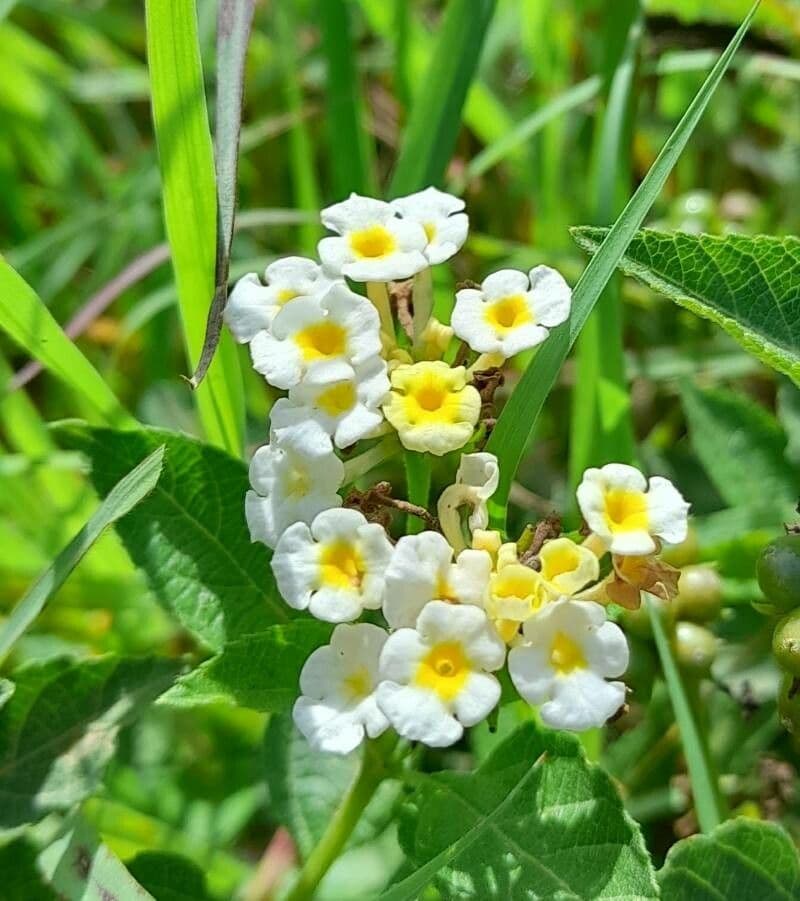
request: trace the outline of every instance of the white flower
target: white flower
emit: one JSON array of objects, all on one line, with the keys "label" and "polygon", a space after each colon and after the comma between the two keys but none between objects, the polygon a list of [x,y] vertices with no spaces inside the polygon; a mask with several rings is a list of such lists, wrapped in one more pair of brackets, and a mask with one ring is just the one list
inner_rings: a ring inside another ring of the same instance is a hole
[{"label": "white flower", "polygon": [[341,361],[353,368],[380,354],[379,318],[374,306],[365,298],[352,292],[345,284],[336,282],[320,297],[301,297],[287,305],[273,320],[269,331],[258,332],[250,346],[254,367],[275,387],[287,389],[299,383],[304,376],[323,364]]},{"label": "white flower", "polygon": [[472,436],[480,414],[481,398],[476,388],[467,382],[466,369],[462,366],[452,368],[442,361],[424,361],[409,365],[400,365],[393,369],[390,377],[392,390],[384,408],[385,417],[397,431],[401,442],[407,449],[423,453],[428,452],[440,456],[464,446]]},{"label": "white flower", "polygon": [[271,443],[256,450],[250,465],[250,482],[253,490],[247,492],[245,506],[246,516],[252,540],[274,547],[283,531],[292,524],[298,522],[310,523],[317,514],[324,510],[341,505],[343,499],[336,493],[344,481],[344,465],[334,453],[330,439],[315,422],[306,423],[274,432],[271,437]]},{"label": "white flower", "polygon": [[579,731],[602,726],[625,702],[625,685],[620,682],[607,682],[606,678],[620,677],[627,669],[629,655],[627,643],[621,628],[606,620],[604,608],[597,603],[563,599],[544,606],[534,617],[523,624],[523,639],[508,654],[509,674],[520,695],[532,705],[542,705],[539,713],[544,724],[552,728]]},{"label": "white flower", "polygon": [[457,292],[451,323],[456,335],[468,343],[472,349],[481,353],[499,353],[507,358],[540,344],[547,338],[550,328],[560,324],[568,318],[571,304],[571,289],[558,272],[545,266],[538,266],[531,270],[528,276],[517,270],[502,270],[492,274],[483,281],[480,289],[465,288]]},{"label": "white flower", "polygon": [[298,522],[288,527],[277,542],[271,563],[279,591],[288,604],[295,609],[308,609],[313,616],[328,622],[344,622],[356,619],[366,609],[378,609],[383,599],[385,570],[392,555],[393,548],[382,525],[368,522],[358,510],[333,508],[319,513],[309,527],[305,522]]},{"label": "white flower", "polygon": [[460,509],[463,505],[471,507],[468,524],[471,531],[484,530],[489,522],[487,502],[497,489],[499,482],[499,467],[497,459],[493,454],[483,452],[462,455],[454,484],[444,489],[438,501],[437,510],[442,530],[450,543],[457,549],[467,546],[462,533]]},{"label": "white flower", "polygon": [[321,220],[327,228],[337,233],[339,237],[326,237],[319,242],[318,251],[323,264],[331,270],[359,282],[382,282],[407,279],[428,266],[428,262],[423,252],[429,242],[424,229],[418,222],[398,218],[389,203],[352,193],[348,199],[324,209],[321,213]]},{"label": "white flower", "polygon": [[599,578],[599,559],[589,548],[574,542],[565,536],[545,541],[539,553],[540,574],[546,587],[553,596],[572,596]]},{"label": "white flower", "polygon": [[657,551],[655,536],[676,545],[686,539],[689,505],[669,480],[661,477],[654,477],[647,481],[640,471],[630,465],[612,464],[587,470],[577,490],[578,503],[582,514],[591,531],[603,540],[613,554],[639,556]]},{"label": "white flower", "polygon": [[377,705],[375,697],[379,657],[387,637],[383,628],[367,623],[351,625],[338,625],[333,631],[330,644],[317,649],[307,659],[300,676],[301,695],[294,704],[293,715],[295,723],[314,750],[347,755],[363,741],[365,734],[373,739],[388,729],[388,721]]},{"label": "white flower", "polygon": [[426,531],[418,534],[402,536],[397,543],[385,574],[386,585],[383,612],[390,627],[413,626],[423,608],[433,599],[482,607],[485,601],[492,565],[491,555],[487,551],[467,549],[461,552],[453,563],[453,549],[439,532]]},{"label": "white flower", "polygon": [[359,366],[353,367],[343,361],[321,363],[311,369],[300,383],[290,388],[288,398],[281,398],[273,406],[269,416],[274,429],[309,420],[317,422],[326,433],[332,435],[336,447],[345,448],[370,435],[383,421],[382,405],[388,395],[390,386],[386,364],[382,358],[375,356]]},{"label": "white flower", "polygon": [[468,216],[463,212],[465,205],[463,200],[433,187],[428,188],[410,195],[393,200],[390,205],[394,211],[400,214],[405,221],[416,221],[423,227],[428,241],[424,252],[430,264],[441,263],[453,256],[464,244],[468,231]]},{"label": "white flower", "polygon": [[377,692],[378,705],[401,736],[410,740],[419,740],[432,747],[443,747],[453,744],[462,736],[464,727],[474,725],[483,720],[499,701],[501,690],[499,681],[489,673],[502,667],[505,656],[505,646],[491,627],[483,611],[473,606],[454,606],[441,601],[433,601],[426,606],[420,615],[415,629],[403,628],[392,634],[384,646],[380,660],[380,682]]},{"label": "white flower", "polygon": [[259,331],[267,330],[278,312],[288,303],[299,297],[322,294],[330,285],[333,280],[324,273],[319,264],[308,258],[294,256],[277,260],[267,267],[264,274],[266,284],[262,284],[256,273],[248,273],[237,282],[228,300],[224,315],[225,322],[239,343],[249,343]]}]

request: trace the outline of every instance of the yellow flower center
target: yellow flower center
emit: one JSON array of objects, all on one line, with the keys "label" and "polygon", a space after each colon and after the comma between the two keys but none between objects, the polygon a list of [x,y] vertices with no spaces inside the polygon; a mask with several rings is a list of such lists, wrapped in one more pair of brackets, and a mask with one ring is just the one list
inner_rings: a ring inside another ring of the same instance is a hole
[{"label": "yellow flower center", "polygon": [[559,576],[576,570],[581,562],[578,550],[574,545],[564,542],[559,544],[548,553],[543,551],[539,556],[542,564],[541,573],[545,580],[552,581]]},{"label": "yellow flower center", "polygon": [[302,353],[304,360],[308,362],[342,355],[345,351],[347,334],[345,329],[336,323],[324,321],[307,327],[296,334],[295,341]]},{"label": "yellow flower center", "polygon": [[586,668],[587,662],[580,645],[567,635],[559,630],[554,637],[550,653],[550,664],[558,675],[567,675],[578,669]]},{"label": "yellow flower center", "polygon": [[423,224],[423,228],[429,243],[434,240],[437,232],[436,223],[428,222]]},{"label": "yellow flower center", "polygon": [[493,596],[501,598],[537,599],[540,591],[541,581],[539,574],[534,570],[523,564],[509,564],[498,573],[492,577],[491,591]]},{"label": "yellow flower center", "polygon": [[613,533],[621,533],[648,529],[647,499],[643,492],[612,488],[605,493],[604,502],[604,511],[605,519],[609,529]]},{"label": "yellow flower center", "polygon": [[299,296],[299,292],[289,288],[279,289],[277,296],[277,304],[282,307],[287,303]]},{"label": "yellow flower center", "polygon": [[352,232],[349,237],[351,247],[356,256],[360,258],[381,258],[389,255],[395,251],[397,246],[396,240],[389,230],[382,225],[376,224],[360,230]]},{"label": "yellow flower center", "polygon": [[525,324],[534,321],[524,295],[512,295],[500,299],[488,305],[484,314],[487,321],[495,330],[502,332],[508,332]]},{"label": "yellow flower center", "polygon": [[458,411],[458,404],[453,402],[458,396],[440,374],[435,372],[425,374],[408,386],[405,401],[406,414],[410,425],[414,425],[434,422],[447,423],[454,422]]},{"label": "yellow flower center", "polygon": [[320,557],[320,580],[323,585],[328,587],[351,590],[360,588],[365,571],[364,562],[358,550],[352,543],[344,541],[337,541],[329,544],[322,550]]},{"label": "yellow flower center", "polygon": [[370,694],[374,685],[366,667],[362,667],[353,672],[343,680],[344,691],[349,700],[354,702],[361,700]]},{"label": "yellow flower center", "polygon": [[415,684],[433,691],[443,700],[450,701],[460,693],[471,671],[470,663],[464,652],[461,644],[457,642],[443,642],[433,647],[419,664],[414,679]]},{"label": "yellow flower center", "polygon": [[348,411],[356,404],[356,388],[352,382],[343,382],[327,389],[319,394],[316,400],[316,405],[324,412],[330,416],[339,416]]},{"label": "yellow flower center", "polygon": [[455,591],[444,576],[440,575],[438,578],[434,598],[438,600],[444,601],[455,604],[459,603],[459,599]]},{"label": "yellow flower center", "polygon": [[304,497],[308,492],[313,484],[309,473],[305,470],[296,468],[292,468],[286,480],[286,492],[289,497],[298,498]]}]

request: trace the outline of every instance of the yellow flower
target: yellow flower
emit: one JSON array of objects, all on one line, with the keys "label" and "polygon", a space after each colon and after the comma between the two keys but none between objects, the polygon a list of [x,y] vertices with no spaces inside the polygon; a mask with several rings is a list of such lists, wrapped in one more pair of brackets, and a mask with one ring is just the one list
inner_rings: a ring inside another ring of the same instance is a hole
[{"label": "yellow flower", "polygon": [[538,555],[541,563],[541,576],[554,597],[575,595],[589,583],[599,579],[599,562],[597,556],[589,549],[565,537],[561,537],[545,542]]},{"label": "yellow flower", "polygon": [[410,365],[400,365],[390,373],[392,389],[390,398],[384,407],[385,416],[398,433],[402,444],[409,450],[432,453],[438,457],[461,447],[471,438],[480,413],[481,402],[479,392],[471,385],[467,385],[465,367],[451,368],[443,361],[425,361]]}]

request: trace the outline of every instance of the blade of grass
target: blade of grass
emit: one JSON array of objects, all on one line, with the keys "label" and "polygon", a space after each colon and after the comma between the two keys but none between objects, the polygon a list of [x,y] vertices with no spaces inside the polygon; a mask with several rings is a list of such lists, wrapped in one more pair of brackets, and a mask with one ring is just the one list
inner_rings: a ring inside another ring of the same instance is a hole
[{"label": "blade of grass", "polygon": [[[318,214],[321,205],[313,154],[313,147],[303,113],[304,105],[301,79],[301,65],[297,50],[297,31],[294,6],[290,3],[281,2],[273,5],[273,10],[276,40],[275,47],[284,88],[288,114],[292,117],[293,124],[289,132],[289,164],[296,207],[305,212]],[[320,224],[316,218],[300,227],[300,242],[303,252],[311,256],[316,255],[316,245],[321,233]]]},{"label": "blade of grass", "polygon": [[[194,370],[203,346],[209,301],[214,295],[216,247],[216,195],[214,166],[198,43],[195,0],[146,0],[147,50],[151,84],[153,118],[160,163],[166,231],[169,241],[190,370]],[[228,335],[223,335],[217,356],[209,368],[207,378],[195,393],[206,439],[238,456],[242,453],[244,421],[242,379],[235,347]]]},{"label": "blade of grass", "polygon": [[163,445],[155,451],[137,466],[112,489],[86,524],[58,556],[15,607],[0,630],[0,662],[5,657],[13,645],[31,624],[104,531],[127,513],[154,489],[162,470],[164,451]]},{"label": "blade of grass", "polygon": [[[582,389],[573,392],[569,469],[570,485],[576,486],[587,466],[612,462],[633,463],[635,443],[624,361],[623,322],[619,275],[615,275],[603,291],[578,340],[576,382]],[[605,224],[612,222],[618,212],[617,198],[621,184],[625,182],[626,192],[630,190],[631,168],[629,130],[634,78],[643,29],[643,21],[639,0],[631,0],[613,16],[607,18],[609,32],[624,29],[628,35],[606,34],[606,45],[620,43],[618,62],[610,64],[610,82],[607,102],[598,136],[598,150],[595,163],[596,219]]]},{"label": "blade of grass", "polygon": [[352,3],[348,0],[319,0],[318,7],[322,36],[322,47],[327,69],[326,98],[326,111],[329,152],[332,166],[332,188],[336,198],[346,197],[351,191],[375,197],[377,189],[374,171],[374,147],[368,134],[361,124],[364,120],[361,98],[361,88],[358,75],[356,49],[353,42],[350,10]]},{"label": "blade of grass", "polygon": [[214,150],[217,198],[217,221],[214,293],[207,319],[205,337],[199,361],[190,383],[195,390],[206,375],[220,340],[224,310],[227,302],[229,266],[235,219],[240,136],[245,64],[256,0],[219,0],[217,20],[217,85],[215,109],[216,116]]},{"label": "blade of grass", "polygon": [[455,146],[467,93],[476,73],[484,40],[495,9],[495,0],[450,0],[444,15],[421,91],[415,97],[388,193],[392,197],[410,193],[429,185],[440,185]]},{"label": "blade of grass", "polygon": [[122,428],[136,428],[136,421],[122,406],[97,370],[66,335],[36,293],[15,270],[0,258],[0,327],[28,353],[77,394],[81,396],[105,423]]},{"label": "blade of grass", "polygon": [[602,291],[608,282],[624,252],[662,188],[727,69],[747,30],[759,4],[757,0],[696,95],[637,190],[609,232],[599,251],[588,263],[574,290],[570,320],[553,331],[531,362],[502,412],[485,449],[497,455],[500,465],[500,484],[491,504],[491,514],[496,527],[503,528],[505,523],[505,510],[511,483],[534,432],[538,416],[562,365]]},{"label": "blade of grass", "polygon": [[709,833],[725,819],[726,811],[707,745],[696,718],[689,692],[673,654],[660,600],[645,593],[644,598],[675,717],[680,733],[690,779],[695,810],[702,832]]}]

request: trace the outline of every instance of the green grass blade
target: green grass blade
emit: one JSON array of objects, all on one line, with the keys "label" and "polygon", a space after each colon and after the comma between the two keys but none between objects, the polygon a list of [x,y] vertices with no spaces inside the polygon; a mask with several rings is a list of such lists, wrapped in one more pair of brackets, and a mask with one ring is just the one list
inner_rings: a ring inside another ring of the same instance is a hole
[{"label": "green grass blade", "polygon": [[14,269],[0,258],[0,327],[17,343],[48,370],[88,403],[104,423],[123,428],[134,428],[137,422],[122,406],[102,377],[74,343],[69,339],[36,293]]},{"label": "green grass blade", "polygon": [[162,470],[164,451],[163,445],[147,457],[115,486],[85,525],[59,555],[16,606],[0,630],[0,661],[4,658],[13,645],[40,613],[49,599],[57,592],[69,575],[105,530],[127,513],[154,489]]},{"label": "green grass blade", "polygon": [[688,687],[685,683],[674,656],[663,613],[658,599],[646,594],[644,599],[649,615],[654,637],[675,717],[680,733],[690,779],[696,815],[702,831],[706,833],[711,832],[725,817],[726,813],[706,742],[701,728],[697,721]]},{"label": "green grass blade", "polygon": [[338,199],[345,197],[352,191],[372,196],[378,192],[374,173],[374,149],[370,137],[361,124],[364,120],[362,109],[361,88],[358,74],[356,50],[353,40],[349,0],[319,0],[318,7],[322,36],[322,46],[327,68],[326,102],[328,145],[332,168],[332,187],[334,196]]},{"label": "green grass blade", "polygon": [[410,193],[431,184],[440,185],[455,146],[467,93],[476,72],[486,33],[495,9],[495,0],[450,0],[442,21],[422,88],[415,98],[397,163],[388,192],[391,197]]},{"label": "green grass blade", "polygon": [[[217,206],[214,165],[198,43],[195,0],[146,0],[147,48],[151,83],[152,109],[161,170],[165,225],[170,247],[189,364],[192,372],[199,360],[204,342],[208,309],[214,293],[216,249]],[[206,439],[238,456],[242,453],[244,420],[242,381],[235,347],[226,333],[205,379],[195,392]]]},{"label": "green grass blade", "polygon": [[491,510],[495,524],[502,527],[505,519],[505,508],[512,480],[531,439],[542,407],[573,344],[628,246],[662,188],[693,132],[742,41],[759,4],[757,0],[668,139],[643,181],[609,232],[600,250],[589,262],[574,290],[571,316],[569,321],[554,331],[538,351],[502,412],[487,444],[486,450],[497,455],[500,463],[500,485],[492,501]]},{"label": "green grass blade", "polygon": [[[582,389],[573,393],[569,470],[571,486],[577,485],[586,467],[613,462],[633,463],[635,451],[630,399],[625,372],[623,340],[623,315],[618,275],[610,280],[601,295],[578,340],[576,382]],[[596,220],[603,223],[611,223],[619,211],[617,196],[623,180],[630,191],[630,144],[629,123],[637,58],[643,30],[643,22],[638,0],[628,4],[627,15],[621,9],[618,16],[609,17],[610,29],[625,29],[628,35],[606,35],[606,43],[621,42],[619,59],[611,76],[607,102],[598,137],[598,150],[595,169]]]}]

